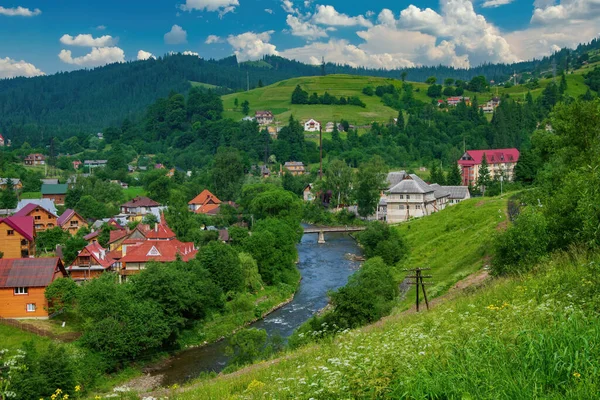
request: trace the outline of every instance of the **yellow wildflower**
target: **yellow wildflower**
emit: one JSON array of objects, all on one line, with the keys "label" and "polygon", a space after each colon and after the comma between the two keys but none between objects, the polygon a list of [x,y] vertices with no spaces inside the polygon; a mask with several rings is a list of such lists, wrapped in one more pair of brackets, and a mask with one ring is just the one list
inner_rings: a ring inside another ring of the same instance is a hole
[{"label": "yellow wildflower", "polygon": [[258,390],[264,387],[265,385],[266,384],[262,382],[257,380],[252,380],[254,381],[251,381],[247,388],[247,391],[251,391]]},{"label": "yellow wildflower", "polygon": [[94,399],[96,400],[100,400],[101,398],[101,397],[97,395],[97,397],[96,395]]},{"label": "yellow wildflower", "polygon": [[68,400],[69,399],[69,395],[67,394],[66,393],[63,397],[63,400]]},{"label": "yellow wildflower", "polygon": [[81,386],[80,385],[76,385],[75,388],[75,392],[79,392],[81,390]]},{"label": "yellow wildflower", "polygon": [[573,375],[575,378],[580,378],[581,376],[581,374],[577,372],[574,372]]}]

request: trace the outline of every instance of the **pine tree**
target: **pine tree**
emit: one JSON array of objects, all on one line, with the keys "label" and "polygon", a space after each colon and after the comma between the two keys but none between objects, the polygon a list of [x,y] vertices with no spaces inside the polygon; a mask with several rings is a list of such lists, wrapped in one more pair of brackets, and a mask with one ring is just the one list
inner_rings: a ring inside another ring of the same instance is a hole
[{"label": "pine tree", "polygon": [[403,112],[404,111],[400,110],[397,117],[396,126],[401,130],[399,131],[404,131],[405,127],[405,123],[404,119]]},{"label": "pine tree", "polygon": [[560,94],[564,94],[566,92],[567,88],[568,87],[565,73],[563,71],[563,73],[561,76],[561,80],[559,86],[559,90]]},{"label": "pine tree", "polygon": [[258,88],[262,88],[264,86],[262,81],[263,80],[259,79],[258,84]]},{"label": "pine tree", "polygon": [[455,164],[451,166],[449,171],[447,175],[447,179],[446,184],[452,186],[458,186],[462,185],[462,178],[460,169],[458,165],[459,164]]},{"label": "pine tree", "polygon": [[438,169],[438,161],[436,160],[435,159],[430,170],[430,183],[436,183],[440,185],[444,185],[445,184],[445,180],[443,172],[439,167]]},{"label": "pine tree", "polygon": [[12,178],[6,178],[6,182],[5,187],[0,195],[0,207],[4,209],[12,209],[16,208],[18,201],[13,183]]},{"label": "pine tree", "polygon": [[482,159],[481,165],[479,169],[479,176],[477,181],[477,185],[484,196],[485,196],[485,192],[486,188],[491,182],[490,174],[487,160],[486,155],[484,152]]}]

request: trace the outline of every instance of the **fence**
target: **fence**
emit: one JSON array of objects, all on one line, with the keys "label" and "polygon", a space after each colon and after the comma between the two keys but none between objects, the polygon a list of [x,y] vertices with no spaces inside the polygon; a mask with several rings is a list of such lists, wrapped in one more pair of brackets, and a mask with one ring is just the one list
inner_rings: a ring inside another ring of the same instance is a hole
[{"label": "fence", "polygon": [[23,331],[29,332],[37,335],[46,337],[64,342],[71,342],[77,340],[82,334],[78,332],[73,332],[58,334],[49,331],[18,320],[0,317],[0,324],[8,326],[14,327]]}]

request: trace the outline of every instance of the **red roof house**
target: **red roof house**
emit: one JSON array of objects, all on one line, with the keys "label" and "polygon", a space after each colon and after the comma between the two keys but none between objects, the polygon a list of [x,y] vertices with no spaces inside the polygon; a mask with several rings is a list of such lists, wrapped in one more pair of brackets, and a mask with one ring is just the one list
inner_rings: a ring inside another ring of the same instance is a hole
[{"label": "red roof house", "polygon": [[0,259],[0,317],[5,318],[48,318],[48,304],[44,295],[45,288],[56,279],[60,277],[66,277],[67,273],[61,261],[57,256],[52,258],[28,258]]},{"label": "red roof house", "polygon": [[463,181],[463,185],[475,184],[479,177],[479,171],[484,155],[488,164],[489,171],[492,178],[502,175],[507,180],[514,180],[514,168],[519,159],[520,153],[516,148],[508,148],[506,149],[470,150],[465,152],[458,162],[459,167],[461,170]]},{"label": "red roof house", "polygon": [[214,211],[218,208],[221,201],[213,194],[209,190],[205,189],[198,195],[188,203],[190,210],[196,213],[206,214]]},{"label": "red roof house", "polygon": [[32,256],[35,254],[34,238],[35,240],[34,219],[32,216],[11,216],[13,217],[0,218],[0,250],[3,254],[3,258],[20,258]]},{"label": "red roof house", "polygon": [[121,212],[127,214],[145,215],[145,214],[149,213],[151,208],[159,207],[161,205],[153,200],[147,197],[142,196],[138,196],[133,199],[121,205]]},{"label": "red roof house", "polygon": [[197,252],[193,242],[181,242],[176,238],[171,240],[146,240],[138,243],[123,247],[123,253],[120,261],[122,266],[120,273],[124,280],[126,276],[137,274],[140,270],[145,269],[147,263],[152,261],[159,262],[172,262],[176,260],[178,255],[184,261],[188,261],[194,258]]},{"label": "red roof house", "polygon": [[98,242],[94,242],[87,245],[84,249],[80,251],[73,263],[68,267],[71,277],[75,280],[85,280],[97,277],[102,273],[108,270],[112,270],[114,268],[116,260],[108,256],[108,251],[101,246]]}]

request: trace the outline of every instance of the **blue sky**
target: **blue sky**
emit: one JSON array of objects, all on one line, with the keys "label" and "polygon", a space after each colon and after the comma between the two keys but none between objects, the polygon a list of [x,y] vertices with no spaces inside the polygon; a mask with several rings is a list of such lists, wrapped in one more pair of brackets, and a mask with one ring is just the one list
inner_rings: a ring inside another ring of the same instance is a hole
[{"label": "blue sky", "polygon": [[596,0],[462,0],[413,1],[375,0],[370,1],[310,0],[164,0],[149,1],[129,0],[80,1],[68,0],[0,0],[0,78],[46,74],[162,55],[172,51],[208,58],[221,58],[235,53],[240,60],[255,59],[265,54],[276,54],[310,63],[318,62],[323,55],[328,61],[378,68],[393,68],[439,64],[468,67],[487,62],[512,62],[546,55],[559,48],[587,41],[600,34],[600,2]]}]

